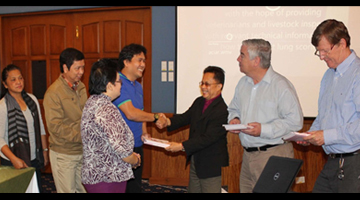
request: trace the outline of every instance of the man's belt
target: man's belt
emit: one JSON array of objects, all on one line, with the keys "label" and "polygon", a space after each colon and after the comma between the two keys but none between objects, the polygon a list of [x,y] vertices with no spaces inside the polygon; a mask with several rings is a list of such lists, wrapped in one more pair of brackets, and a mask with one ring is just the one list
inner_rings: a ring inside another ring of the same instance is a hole
[{"label": "man's belt", "polygon": [[351,153],[337,154],[329,154],[329,157],[334,159],[337,158],[342,158],[356,155],[360,154],[360,150],[358,150],[356,151]]},{"label": "man's belt", "polygon": [[275,145],[267,145],[260,147],[250,147],[248,148],[244,147],[244,150],[248,152],[263,151],[267,151],[267,149],[278,146],[279,144]]}]

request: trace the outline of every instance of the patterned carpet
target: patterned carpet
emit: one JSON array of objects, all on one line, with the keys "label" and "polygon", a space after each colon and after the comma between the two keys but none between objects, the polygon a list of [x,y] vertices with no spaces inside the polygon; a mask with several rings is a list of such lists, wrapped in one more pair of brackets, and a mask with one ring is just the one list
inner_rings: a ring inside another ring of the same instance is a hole
[{"label": "patterned carpet", "polygon": [[[149,184],[148,180],[143,180],[142,183],[142,193],[187,193],[187,188],[185,187],[175,186],[171,186],[155,185]],[[53,178],[51,174],[42,174],[42,188],[44,193],[56,193],[56,189],[54,183]]]}]

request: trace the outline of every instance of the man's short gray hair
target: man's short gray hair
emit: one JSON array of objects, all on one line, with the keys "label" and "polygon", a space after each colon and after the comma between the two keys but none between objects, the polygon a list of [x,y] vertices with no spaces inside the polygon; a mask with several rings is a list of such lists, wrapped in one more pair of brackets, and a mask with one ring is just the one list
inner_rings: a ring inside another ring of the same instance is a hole
[{"label": "man's short gray hair", "polygon": [[259,57],[261,61],[261,64],[260,62],[261,67],[266,69],[270,67],[271,63],[271,45],[268,41],[261,39],[249,39],[243,41],[242,44],[248,47],[248,51],[250,59],[251,60],[252,60],[257,57]]}]

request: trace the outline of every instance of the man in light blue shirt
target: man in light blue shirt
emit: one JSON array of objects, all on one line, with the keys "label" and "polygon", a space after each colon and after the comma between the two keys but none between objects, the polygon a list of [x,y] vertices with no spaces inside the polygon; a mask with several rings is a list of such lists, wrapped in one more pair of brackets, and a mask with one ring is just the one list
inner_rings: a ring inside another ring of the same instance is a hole
[{"label": "man in light blue shirt", "polygon": [[245,74],[240,80],[235,90],[234,96],[228,108],[229,113],[228,120],[230,124],[245,124],[254,128],[238,131],[231,131],[239,135],[244,150],[242,166],[240,177],[240,193],[247,193],[252,192],[255,185],[268,160],[271,156],[294,157],[294,155],[292,143],[284,143],[282,137],[291,132],[300,130],[303,125],[303,117],[301,107],[295,90],[292,84],[285,77],[274,71],[270,63],[271,57],[271,46],[269,42],[262,39],[252,39],[243,41],[238,60],[241,72]]},{"label": "man in light blue shirt", "polygon": [[350,47],[350,38],[346,26],[341,22],[334,20],[325,20],[316,29],[312,37],[312,43],[316,49],[315,55],[326,62],[329,68],[325,73],[321,82],[318,104],[318,114],[308,133],[312,134],[304,139],[308,142],[317,146],[322,146],[325,152],[329,157],[327,162],[317,180],[314,187],[313,192],[360,192],[360,159],[359,155],[360,143],[360,59]]}]

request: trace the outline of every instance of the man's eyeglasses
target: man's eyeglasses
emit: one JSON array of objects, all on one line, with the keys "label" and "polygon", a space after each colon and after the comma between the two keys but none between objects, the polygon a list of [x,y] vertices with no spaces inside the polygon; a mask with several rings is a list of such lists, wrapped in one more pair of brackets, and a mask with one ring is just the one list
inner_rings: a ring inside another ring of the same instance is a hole
[{"label": "man's eyeglasses", "polygon": [[321,51],[317,50],[315,51],[314,55],[319,57],[320,59],[321,55],[321,54],[325,54],[325,56],[329,54],[333,49],[335,45],[331,45],[333,46],[329,49],[331,50],[319,50]]},{"label": "man's eyeglasses", "polygon": [[201,81],[199,82],[199,86],[201,86],[206,85],[204,86],[208,87],[215,84],[220,84],[218,83],[209,83]]}]

